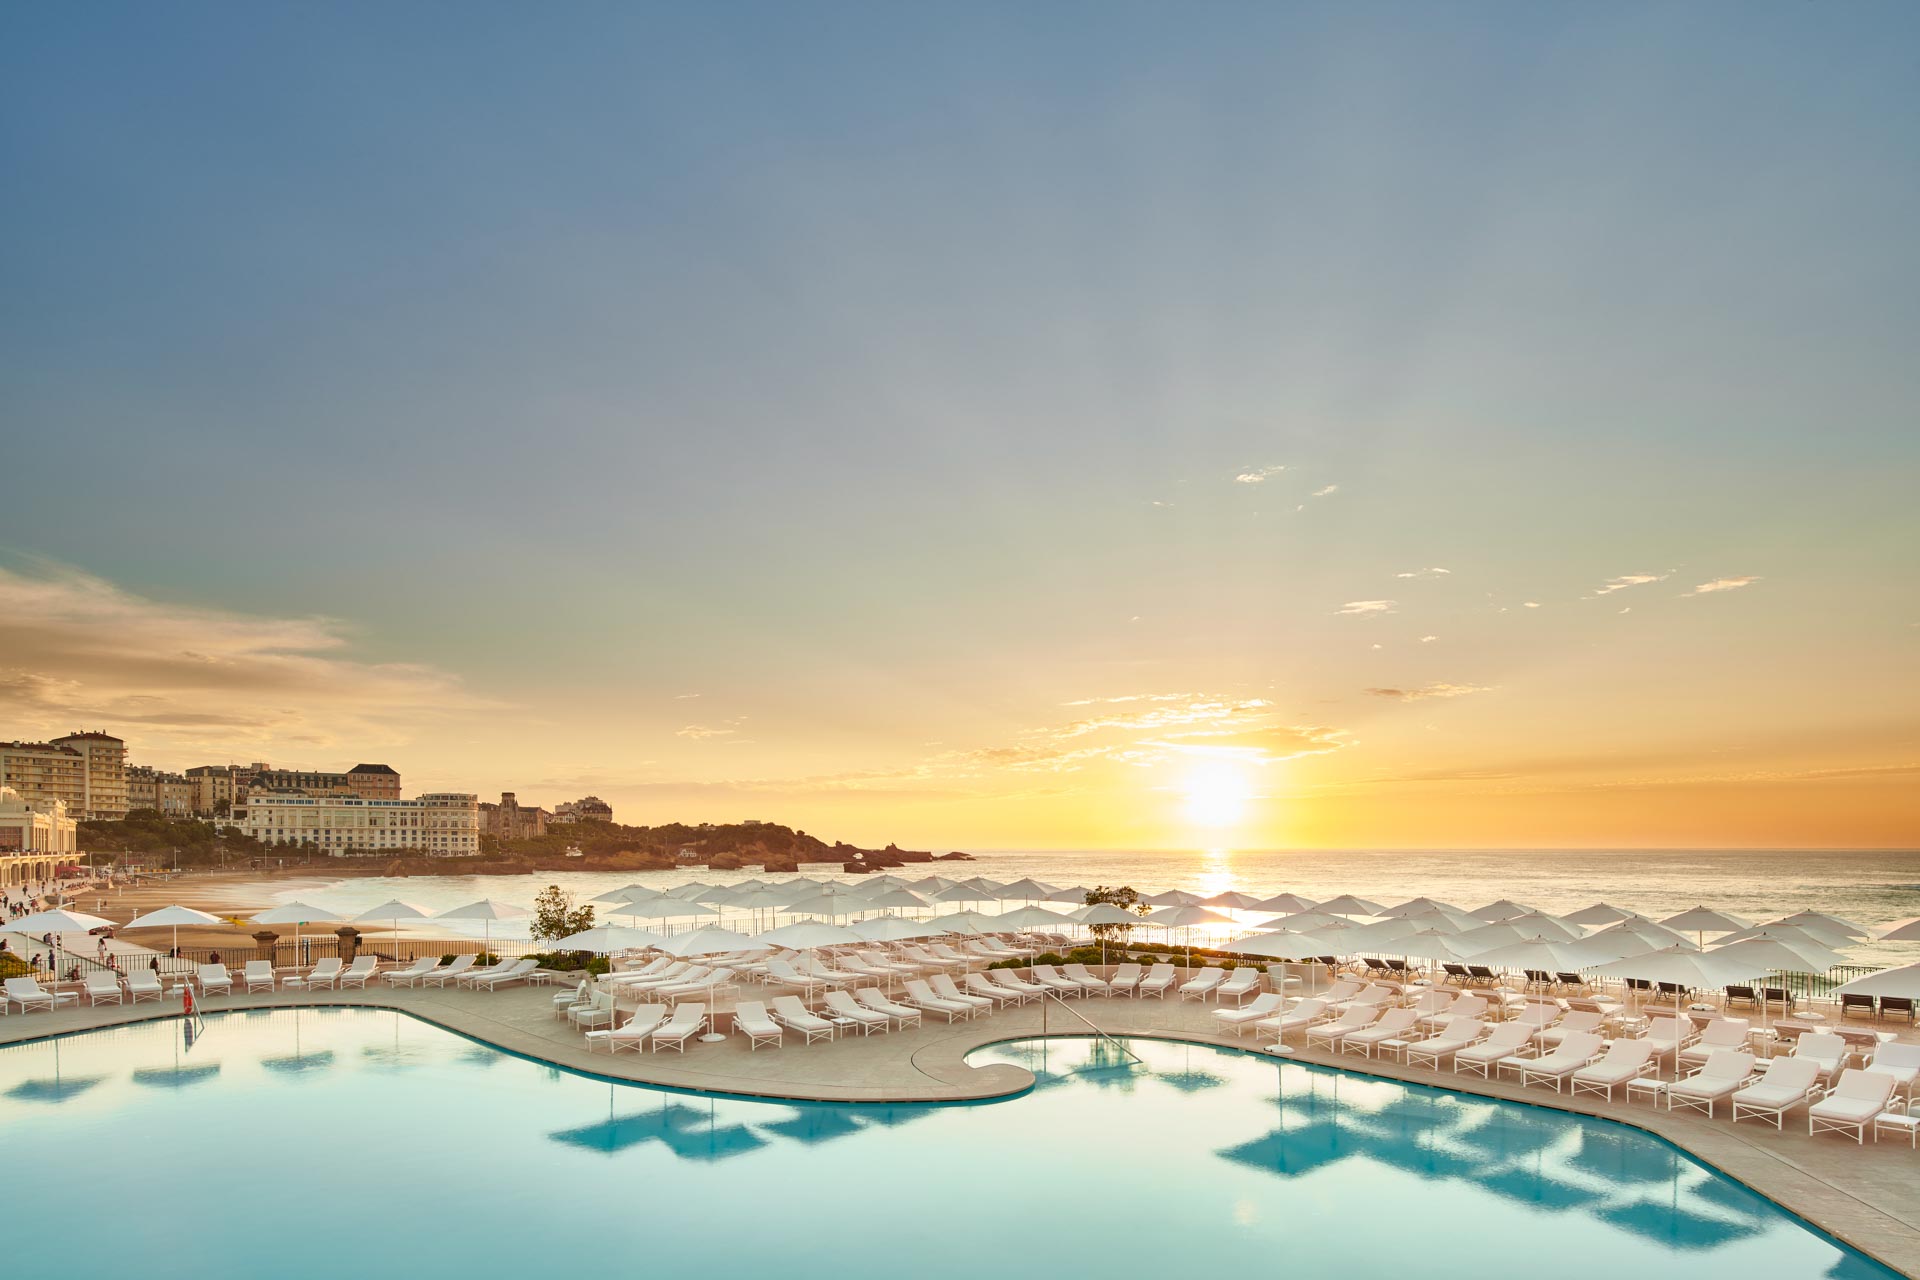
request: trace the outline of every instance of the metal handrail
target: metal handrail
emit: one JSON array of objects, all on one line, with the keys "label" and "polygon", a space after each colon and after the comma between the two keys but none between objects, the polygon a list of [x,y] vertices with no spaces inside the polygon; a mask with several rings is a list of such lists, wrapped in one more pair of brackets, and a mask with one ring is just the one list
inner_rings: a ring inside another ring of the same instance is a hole
[{"label": "metal handrail", "polygon": [[1047,1019],[1046,1013],[1049,1002],[1057,1003],[1102,1039],[1108,1042],[1138,1065],[1145,1066],[1144,1061],[1121,1041],[1110,1033],[1099,1027],[1078,1010],[1074,1009],[1056,992],[1048,990],[1043,997],[1043,1035],[1048,1034]]}]

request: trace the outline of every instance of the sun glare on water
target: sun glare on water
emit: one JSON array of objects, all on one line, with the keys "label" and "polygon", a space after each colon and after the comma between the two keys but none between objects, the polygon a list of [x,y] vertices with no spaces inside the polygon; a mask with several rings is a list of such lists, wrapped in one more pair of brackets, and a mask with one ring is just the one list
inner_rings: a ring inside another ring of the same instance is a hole
[{"label": "sun glare on water", "polygon": [[1186,817],[1195,825],[1216,829],[1235,826],[1245,818],[1252,790],[1246,775],[1233,765],[1210,763],[1196,768],[1186,779],[1184,787]]}]

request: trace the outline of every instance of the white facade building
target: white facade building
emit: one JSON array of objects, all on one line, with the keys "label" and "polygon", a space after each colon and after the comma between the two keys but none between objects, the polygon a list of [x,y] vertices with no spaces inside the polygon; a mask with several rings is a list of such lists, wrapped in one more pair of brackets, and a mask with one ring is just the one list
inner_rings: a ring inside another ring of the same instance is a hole
[{"label": "white facade building", "polygon": [[353,796],[315,796],[275,793],[252,793],[237,824],[248,835],[270,845],[311,845],[330,856],[365,856],[416,850],[434,856],[476,856],[480,826],[477,794],[465,793],[431,793],[412,799],[370,799]]}]

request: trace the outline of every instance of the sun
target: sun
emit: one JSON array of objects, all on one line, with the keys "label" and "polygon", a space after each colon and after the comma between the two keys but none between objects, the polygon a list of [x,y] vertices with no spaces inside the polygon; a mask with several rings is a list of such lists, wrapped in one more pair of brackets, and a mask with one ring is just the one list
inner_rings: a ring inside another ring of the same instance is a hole
[{"label": "sun", "polygon": [[1229,764],[1213,762],[1198,766],[1187,777],[1184,784],[1185,810],[1189,820],[1199,826],[1218,829],[1235,825],[1244,818],[1251,795],[1249,780],[1241,770]]}]

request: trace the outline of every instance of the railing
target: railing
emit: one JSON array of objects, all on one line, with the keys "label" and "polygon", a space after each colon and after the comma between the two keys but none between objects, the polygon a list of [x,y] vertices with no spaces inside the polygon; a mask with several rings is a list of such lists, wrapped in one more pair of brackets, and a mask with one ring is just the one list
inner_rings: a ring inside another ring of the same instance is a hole
[{"label": "railing", "polygon": [[1078,1010],[1073,1008],[1056,992],[1048,990],[1042,998],[1043,1024],[1042,1035],[1049,1034],[1048,1008],[1053,1004],[1057,1004],[1093,1032],[1101,1040],[1109,1044],[1137,1064],[1144,1066],[1144,1062],[1117,1038],[1094,1023]]}]

